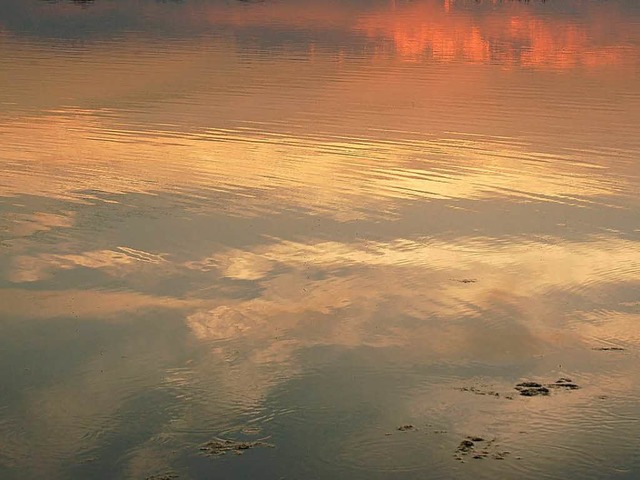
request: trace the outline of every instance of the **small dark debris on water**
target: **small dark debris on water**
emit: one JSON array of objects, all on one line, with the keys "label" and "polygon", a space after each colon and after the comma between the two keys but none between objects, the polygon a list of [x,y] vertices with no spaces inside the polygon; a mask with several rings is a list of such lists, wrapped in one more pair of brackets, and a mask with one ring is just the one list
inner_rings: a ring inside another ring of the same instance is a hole
[{"label": "small dark debris on water", "polygon": [[539,388],[543,386],[539,383],[535,382],[522,382],[518,384],[517,383],[517,387],[526,388]]},{"label": "small dark debris on water", "polygon": [[489,396],[500,397],[500,393],[493,390],[482,388],[484,387],[478,387],[472,386],[468,387],[464,386],[466,387],[459,387],[458,390],[473,393],[477,395]]},{"label": "small dark debris on water", "polygon": [[498,439],[494,438],[488,441],[479,436],[467,436],[466,439],[462,440],[454,453],[454,458],[464,463],[464,457],[470,455],[474,459],[480,459],[491,458],[495,460],[503,460],[511,453],[506,450],[497,450],[498,446],[494,444]]},{"label": "small dark debris on water", "polygon": [[[576,390],[582,388],[574,382],[571,378],[562,377],[555,382],[543,384],[538,382],[528,381],[518,383],[515,388],[521,396],[531,397],[534,396],[546,396],[550,394],[551,389],[560,390]],[[509,400],[513,400],[514,396],[506,392],[501,393],[494,390],[488,385],[484,385],[458,387],[455,389],[465,392],[469,392],[476,395],[487,396],[491,396],[497,398],[504,398]]]},{"label": "small dark debris on water", "polygon": [[593,350],[602,351],[625,351],[625,349],[621,347],[594,347]]},{"label": "small dark debris on water", "polygon": [[502,452],[497,452],[492,455],[492,458],[496,460],[503,460],[511,453],[508,451],[500,451]]},{"label": "small dark debris on water", "polygon": [[451,279],[459,283],[469,284],[471,283],[475,283],[478,281],[475,279],[468,278],[465,278],[461,279]]},{"label": "small dark debris on water", "polygon": [[580,386],[573,382],[570,378],[562,377],[554,383],[542,384],[535,382],[523,382],[516,385],[515,389],[519,391],[521,396],[540,396],[538,395],[546,396],[550,394],[550,389],[576,390],[581,388]]},{"label": "small dark debris on water", "polygon": [[460,453],[469,453],[475,447],[475,443],[468,439],[464,439],[459,445],[456,451]]},{"label": "small dark debris on water", "polygon": [[166,474],[162,475],[153,475],[146,478],[146,480],[170,480],[177,479],[179,475],[171,474]]},{"label": "small dark debris on water", "polygon": [[548,388],[536,382],[523,382],[516,385],[515,389],[519,391],[521,396],[528,396],[549,395],[550,392]]},{"label": "small dark debris on water", "polygon": [[246,450],[258,447],[263,447],[274,448],[274,445],[260,441],[245,441],[245,442],[226,439],[215,439],[204,445],[199,449],[208,455],[215,456],[225,455],[228,452],[233,452],[237,454],[242,454]]},{"label": "small dark debris on water", "polygon": [[552,384],[548,384],[547,387],[552,388],[562,388],[571,390],[575,390],[581,388],[570,379],[564,377],[559,379],[554,383]]},{"label": "small dark debris on water", "polygon": [[415,426],[411,424],[406,424],[398,427],[397,428],[398,431],[411,431],[416,430]]}]

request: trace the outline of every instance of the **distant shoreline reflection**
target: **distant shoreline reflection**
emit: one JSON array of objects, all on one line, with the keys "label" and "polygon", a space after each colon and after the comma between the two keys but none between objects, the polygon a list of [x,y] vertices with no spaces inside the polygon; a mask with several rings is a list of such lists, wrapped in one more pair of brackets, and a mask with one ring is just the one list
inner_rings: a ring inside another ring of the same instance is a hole
[{"label": "distant shoreline reflection", "polygon": [[[197,36],[230,29],[242,37],[249,31],[262,35],[275,45],[288,43],[279,33],[288,31],[298,35],[305,31],[312,34],[306,39],[302,36],[296,40],[297,48],[305,44],[310,56],[317,49],[342,47],[328,43],[321,32],[330,32],[366,39],[365,55],[376,57],[396,56],[407,61],[494,63],[508,68],[521,67],[560,70],[582,67],[592,69],[601,67],[637,64],[639,59],[640,34],[635,27],[635,21],[627,21],[627,13],[614,4],[602,4],[585,1],[579,16],[569,15],[570,8],[550,2],[519,2],[428,0],[413,2],[392,0],[386,3],[359,8],[345,1],[328,4],[307,1],[261,2],[238,1],[231,3],[193,1],[177,2],[137,1],[122,11],[117,2],[83,1],[41,1],[26,14],[17,3],[8,8],[9,20],[1,30],[7,34],[64,35],[63,24],[71,23],[79,33],[91,36],[100,34],[102,23],[107,22],[124,32],[141,30],[155,36],[165,31],[167,35],[184,36],[188,31]],[[24,15],[34,16],[40,25],[39,31],[30,30],[30,24],[23,24]],[[562,13],[556,16],[548,15],[555,9]],[[113,24],[114,11],[118,13],[117,23]],[[10,16],[15,9],[15,19]],[[632,12],[635,18],[640,12]]]}]

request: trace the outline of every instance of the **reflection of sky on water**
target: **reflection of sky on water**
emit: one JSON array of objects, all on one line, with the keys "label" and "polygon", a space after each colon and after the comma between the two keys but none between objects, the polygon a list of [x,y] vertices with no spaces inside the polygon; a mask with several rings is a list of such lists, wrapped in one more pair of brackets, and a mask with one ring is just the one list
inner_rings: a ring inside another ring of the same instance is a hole
[{"label": "reflection of sky on water", "polygon": [[[581,462],[583,429],[556,431],[542,420],[579,422],[583,414],[612,423],[611,405],[598,403],[600,395],[624,398],[638,389],[634,356],[624,355],[624,364],[604,364],[602,373],[583,366],[601,362],[592,345],[623,345],[629,349],[637,348],[635,290],[639,262],[635,240],[579,236],[572,241],[553,236],[536,240],[505,235],[496,246],[494,238],[474,237],[452,241],[424,238],[372,242],[353,238],[348,225],[340,232],[320,225],[320,235],[331,231],[335,241],[264,239],[256,244],[248,224],[252,218],[235,218],[245,224],[241,238],[230,236],[228,247],[206,254],[211,241],[189,242],[205,232],[202,225],[168,224],[162,216],[148,219],[150,223],[185,235],[168,253],[166,240],[148,243],[166,249],[155,254],[117,245],[143,241],[130,230],[140,218],[126,218],[120,228],[129,235],[86,240],[71,249],[72,254],[54,253],[14,257],[2,295],[2,315],[63,324],[70,315],[86,340],[86,322],[116,322],[117,330],[134,331],[114,346],[103,332],[94,336],[101,353],[87,352],[91,359],[59,385],[28,390],[23,399],[34,422],[22,440],[11,439],[12,448],[24,448],[36,439],[43,449],[42,471],[51,471],[55,457],[104,455],[101,439],[124,429],[134,399],[155,392],[148,400],[162,403],[161,414],[143,417],[153,436],[137,446],[126,466],[138,476],[167,462],[166,449],[226,428],[235,429],[234,419],[261,417],[264,408],[283,409],[281,388],[312,410],[277,413],[274,426],[257,421],[264,432],[298,430],[298,417],[321,420],[327,406],[301,392],[346,381],[336,372],[316,385],[305,382],[307,368],[316,376],[345,354],[322,354],[308,366],[303,354],[321,348],[360,350],[369,360],[364,372],[376,379],[376,367],[401,377],[386,379],[389,391],[372,400],[358,393],[340,409],[363,409],[378,425],[341,433],[328,442],[350,451],[353,442],[372,442],[369,453],[337,453],[330,447],[318,453],[324,456],[339,455],[344,468],[354,465],[393,470],[413,465],[417,473],[425,466],[412,455],[399,454],[391,464],[380,465],[374,453],[390,447],[375,443],[399,423],[429,418],[458,436],[468,431],[495,432],[519,454],[550,458],[547,472],[557,468],[553,455],[543,449],[555,435],[559,443],[577,448],[573,461]],[[558,398],[540,414],[533,407],[505,400],[488,404],[480,398],[485,417],[460,412],[479,405],[454,389],[477,377],[508,393],[518,377],[562,376],[568,373],[586,386],[578,393]],[[170,328],[172,318],[184,318],[195,339],[205,342],[205,351],[194,349],[175,368],[172,359],[196,347],[179,332],[180,343],[157,337]],[[74,223],[47,221],[46,235],[54,236],[91,220],[96,207],[65,204],[67,210],[78,209]],[[101,223],[108,226],[129,208],[142,213],[134,198],[122,193]],[[78,442],[58,443],[52,450],[52,439],[60,435],[78,437]],[[425,385],[416,372],[436,368]],[[451,471],[442,457],[435,462],[443,473]],[[359,378],[364,368],[344,366]],[[31,243],[35,242],[21,229],[19,239]],[[614,404],[629,416],[628,403]],[[392,235],[383,225],[375,236]],[[174,294],[157,294],[173,284]],[[170,358],[157,365],[159,351]],[[521,428],[530,431],[522,445]],[[478,281],[468,284],[457,281],[468,277]],[[401,399],[392,394],[394,387],[403,392]],[[625,456],[625,450],[616,446],[614,454]],[[525,469],[546,467],[536,461]],[[371,391],[365,378],[359,388]],[[399,451],[414,448],[399,442]],[[508,427],[505,419],[511,419],[518,427]],[[82,251],[81,244],[99,249]],[[50,290],[64,282],[64,290]],[[98,369],[109,373],[96,378]],[[449,373],[436,373],[439,365]]]},{"label": "reflection of sky on water", "polygon": [[[625,158],[633,155],[633,150],[615,156],[606,151],[608,145],[597,145],[601,152],[558,150],[549,153],[532,151],[533,146],[501,139],[448,134],[452,138],[394,141],[389,133],[373,133],[372,138],[322,138],[264,133],[248,130],[215,130],[176,134],[134,131],[120,133],[110,121],[88,114],[62,116],[46,116],[34,119],[5,122],[2,128],[10,142],[2,150],[11,162],[2,183],[4,194],[20,194],[28,181],[29,193],[51,197],[85,199],[93,192],[192,192],[195,204],[199,195],[242,195],[242,202],[218,204],[226,212],[254,215],[290,208],[300,208],[348,219],[376,215],[402,205],[401,201],[418,199],[481,200],[509,197],[520,201],[537,200],[573,205],[615,203],[617,197],[633,196],[638,187],[633,163]],[[26,143],[21,136],[27,121],[37,140]],[[19,165],[37,159],[27,171]],[[145,140],[131,149],[138,134]],[[217,206],[207,204],[196,208],[215,210]],[[59,172],[59,179],[51,179],[52,172]]]},{"label": "reflection of sky on water", "polygon": [[[1,63],[0,110],[0,313],[6,384],[0,408],[0,472],[9,478],[140,478],[173,469],[195,478],[209,478],[214,465],[227,478],[284,477],[423,478],[510,478],[532,477],[630,478],[639,461],[628,439],[637,436],[640,249],[638,245],[638,8],[636,2],[235,2],[6,2],[0,15]],[[197,456],[198,445],[216,435],[249,436],[252,431],[272,438],[279,448],[217,463]],[[553,380],[563,376],[573,377],[584,389],[543,399],[487,398],[457,388],[485,383],[506,396],[521,378]],[[467,434],[494,435],[521,460],[483,466],[456,464],[450,454]],[[383,435],[403,423],[420,424],[420,436]],[[612,354],[591,350],[597,346],[622,346],[628,350]]]}]

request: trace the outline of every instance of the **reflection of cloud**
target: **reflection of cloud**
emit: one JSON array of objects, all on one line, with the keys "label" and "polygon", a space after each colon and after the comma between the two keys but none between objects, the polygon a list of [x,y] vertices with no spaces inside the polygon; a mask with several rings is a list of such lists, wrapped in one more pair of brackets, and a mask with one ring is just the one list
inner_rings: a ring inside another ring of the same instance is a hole
[{"label": "reflection of cloud", "polygon": [[[371,242],[353,245],[336,242],[305,244],[293,242],[283,242],[257,249],[250,253],[238,250],[226,251],[213,258],[232,267],[237,260],[242,266],[242,276],[234,276],[234,268],[221,268],[222,275],[234,278],[250,278],[257,279],[267,276],[265,265],[281,264],[297,269],[305,268],[327,270],[360,267],[406,269],[413,273],[422,271],[451,272],[466,278],[492,270],[500,274],[517,274],[523,278],[522,286],[528,294],[542,293],[546,290],[561,288],[570,289],[587,287],[595,282],[626,281],[636,279],[640,270],[640,250],[634,241],[596,237],[584,242],[541,243],[533,242],[492,244],[492,239],[475,239],[467,243],[447,243],[426,238],[420,241],[410,240],[399,240],[389,243]],[[254,259],[256,268],[252,270],[250,259]]]},{"label": "reflection of cloud", "polygon": [[79,254],[42,254],[35,256],[18,256],[13,258],[9,279],[13,282],[29,282],[42,280],[57,270],[67,270],[81,267],[108,271],[112,274],[127,272],[139,265],[147,263],[156,264],[165,262],[164,256],[154,254],[125,247],[119,247],[118,250],[105,250],[84,252]]},{"label": "reflection of cloud", "polygon": [[172,308],[183,309],[198,306],[201,302],[193,300],[183,300],[170,297],[156,296],[124,291],[64,290],[39,291],[16,289],[0,289],[0,314],[5,318],[18,317],[22,318],[45,319],[60,317],[71,317],[100,318],[109,317],[126,312],[149,308]]},{"label": "reflection of cloud", "polygon": [[[595,239],[589,242],[555,244],[537,243],[492,245],[490,240],[454,245],[426,240],[422,242],[404,240],[386,244],[372,243],[351,245],[329,242],[312,245],[284,242],[254,250],[250,257],[242,251],[225,251],[218,256],[231,266],[238,257],[243,266],[241,278],[261,279],[261,297],[247,300],[231,300],[223,306],[191,314],[189,324],[198,337],[218,340],[240,338],[257,348],[252,353],[279,345],[277,337],[294,338],[302,344],[282,343],[282,349],[293,350],[303,345],[324,344],[349,346],[364,345],[397,345],[427,342],[423,349],[457,357],[463,350],[472,351],[479,345],[494,345],[502,340],[511,348],[521,340],[521,353],[538,344],[571,341],[562,331],[563,319],[548,319],[544,317],[551,308],[544,300],[550,294],[565,293],[578,296],[614,283],[635,281],[640,271],[640,254],[635,241]],[[510,320],[493,325],[488,332],[449,322],[459,316],[503,315],[499,311],[510,312]],[[380,316],[387,301],[401,307],[395,316],[415,318],[404,328],[401,321],[385,322]],[[265,261],[290,272],[274,276],[265,271]],[[313,280],[313,272],[342,272],[320,280]],[[478,282],[464,287],[454,278],[477,278]],[[247,258],[256,258],[256,270],[251,274]],[[233,277],[233,271],[223,266],[221,274]],[[485,337],[472,348],[466,341]],[[317,322],[323,325],[317,329],[311,327]]]},{"label": "reflection of cloud", "polygon": [[273,263],[263,257],[247,252],[241,252],[231,257],[222,257],[208,258],[201,260],[188,262],[184,265],[189,269],[205,271],[216,270],[221,270],[223,276],[236,279],[247,280],[258,280],[271,270]]},{"label": "reflection of cloud", "polygon": [[483,63],[491,60],[491,46],[472,17],[462,16],[450,16],[433,4],[421,3],[403,5],[400,9],[391,11],[378,11],[360,19],[355,28],[373,38],[388,38],[393,41],[396,51],[401,57],[418,59],[428,51],[433,59],[443,61],[462,59],[476,63]]},{"label": "reflection of cloud", "polygon": [[64,212],[64,214],[57,214],[42,212],[37,212],[30,214],[6,214],[3,220],[7,223],[5,231],[11,237],[26,237],[38,232],[46,231],[57,228],[68,228],[73,226],[74,222],[74,212]]},{"label": "reflection of cloud", "polygon": [[624,19],[607,9],[606,15],[598,15],[599,11],[589,13],[586,19],[566,19],[550,15],[538,16],[531,13],[527,7],[513,7],[477,15],[462,11],[451,14],[432,2],[405,3],[392,11],[380,10],[363,17],[356,23],[356,29],[373,38],[388,38],[393,41],[397,52],[401,57],[417,59],[426,55],[435,60],[442,61],[464,60],[474,63],[498,62],[504,65],[516,64],[539,68],[564,69],[582,66],[591,67],[620,64],[626,59],[630,61],[634,55],[634,48],[629,37],[619,34],[602,35],[602,24],[624,24]]}]

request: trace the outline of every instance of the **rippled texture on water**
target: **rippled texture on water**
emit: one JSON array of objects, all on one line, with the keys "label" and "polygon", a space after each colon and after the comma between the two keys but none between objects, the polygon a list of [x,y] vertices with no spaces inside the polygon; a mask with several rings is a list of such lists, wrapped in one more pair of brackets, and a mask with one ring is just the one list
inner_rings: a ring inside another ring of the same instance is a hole
[{"label": "rippled texture on water", "polygon": [[[632,0],[512,1],[420,0],[108,1],[3,0],[0,15],[0,473],[2,479],[222,478],[479,479],[539,478],[634,479],[640,475],[640,406],[640,5]],[[243,454],[208,457],[199,449],[214,438],[268,442],[276,448],[253,448]],[[526,379],[546,384],[569,376],[581,389],[553,388],[549,396],[523,397],[513,387]],[[455,455],[466,436],[483,436],[472,455]]]}]

